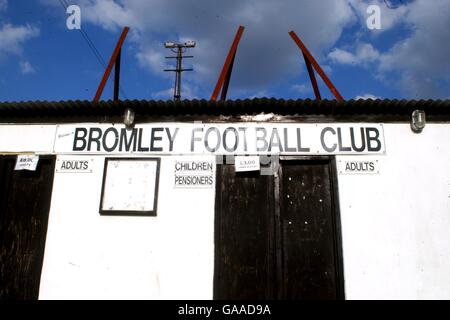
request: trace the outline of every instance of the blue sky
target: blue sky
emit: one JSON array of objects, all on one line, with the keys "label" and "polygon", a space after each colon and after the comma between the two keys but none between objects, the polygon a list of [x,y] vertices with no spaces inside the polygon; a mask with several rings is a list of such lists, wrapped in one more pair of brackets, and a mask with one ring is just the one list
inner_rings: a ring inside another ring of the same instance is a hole
[{"label": "blue sky", "polygon": [[[322,66],[345,99],[364,97],[423,99],[448,99],[450,93],[450,0],[395,0],[387,1],[393,8],[388,8],[384,0],[230,0],[224,1],[202,0],[63,0],[68,4],[80,5],[81,12],[81,24],[107,62],[124,25],[131,27],[122,52],[121,84],[125,96],[121,93],[121,99],[171,99],[174,75],[161,71],[171,63],[163,57],[170,54],[163,46],[165,40],[182,41],[192,39],[197,41],[197,47],[188,52],[196,57],[185,61],[185,67],[193,66],[195,71],[183,74],[182,98],[209,99],[238,26],[243,24],[246,28],[238,49],[228,95],[230,99],[265,97],[292,99],[314,97],[302,56],[288,34],[290,30],[296,31]],[[0,0],[0,101],[93,99],[104,70],[78,30],[69,30],[66,26],[67,14],[59,0]],[[381,11],[381,30],[369,30],[366,21],[369,16],[366,11],[370,4],[378,5]],[[101,99],[112,99],[112,81],[109,81]],[[322,98],[333,98],[319,78]]]}]

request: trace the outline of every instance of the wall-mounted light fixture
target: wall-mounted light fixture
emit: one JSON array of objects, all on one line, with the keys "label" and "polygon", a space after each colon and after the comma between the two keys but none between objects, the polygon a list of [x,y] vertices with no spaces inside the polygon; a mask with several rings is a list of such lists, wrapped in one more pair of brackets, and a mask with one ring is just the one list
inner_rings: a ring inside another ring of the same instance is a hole
[{"label": "wall-mounted light fixture", "polygon": [[419,133],[423,130],[426,124],[426,119],[425,112],[422,110],[416,110],[414,111],[413,111],[411,119],[411,128],[414,132]]},{"label": "wall-mounted light fixture", "polygon": [[124,116],[124,123],[127,128],[129,128],[133,127],[134,123],[135,115],[134,111],[129,108],[128,107],[125,111]]}]

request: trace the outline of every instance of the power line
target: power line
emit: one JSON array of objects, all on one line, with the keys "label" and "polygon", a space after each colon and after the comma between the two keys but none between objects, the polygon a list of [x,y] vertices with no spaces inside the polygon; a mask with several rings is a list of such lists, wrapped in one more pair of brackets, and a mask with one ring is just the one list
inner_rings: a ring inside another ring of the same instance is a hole
[{"label": "power line", "polygon": [[192,48],[196,46],[194,41],[188,41],[184,44],[171,42],[169,41],[165,43],[165,48],[169,49],[173,52],[177,54],[177,56],[171,56],[166,58],[176,58],[176,69],[164,69],[164,71],[170,71],[175,72],[176,78],[175,76],[174,95],[174,100],[178,101],[181,100],[181,76],[182,72],[187,71],[193,71],[193,68],[185,69],[182,68],[182,58],[193,58],[193,56],[183,56],[183,54],[188,48]]},{"label": "power line", "polygon": [[[101,54],[87,33],[81,25],[79,30],[78,29],[86,42],[98,61],[104,70],[105,68],[106,70],[106,63]],[[59,0],[60,3],[63,7],[66,13],[67,10],[68,5],[69,6],[65,0]],[[120,85],[119,90],[126,100],[128,97]],[[112,75],[113,74],[110,74],[109,79],[111,79]]]},{"label": "power line", "polygon": [[[106,66],[106,64],[103,58],[85,31],[81,25],[80,28],[81,29],[78,29],[90,48],[101,65],[105,68]],[[65,0],[59,0],[60,3],[66,11],[68,6]]]}]

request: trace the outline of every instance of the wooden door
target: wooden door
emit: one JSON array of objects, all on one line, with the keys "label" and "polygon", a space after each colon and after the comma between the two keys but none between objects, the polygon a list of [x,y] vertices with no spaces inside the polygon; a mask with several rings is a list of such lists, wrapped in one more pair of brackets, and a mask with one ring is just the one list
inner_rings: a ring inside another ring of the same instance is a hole
[{"label": "wooden door", "polygon": [[270,298],[274,296],[274,286],[273,242],[274,218],[272,214],[273,210],[273,176],[260,176],[258,172],[235,173],[233,165],[220,165],[218,168],[216,196],[216,216],[215,239],[216,244],[215,255],[215,273],[214,298],[219,299],[259,299]]},{"label": "wooden door", "polygon": [[0,299],[38,299],[40,278],[43,260],[53,179],[54,169],[54,158],[40,159],[36,171],[14,171],[15,157],[0,157]]},{"label": "wooden door", "polygon": [[282,270],[282,292],[281,297],[285,299],[337,299],[343,297],[341,278],[339,238],[340,236],[337,221],[330,161],[315,160],[317,161],[285,161],[280,168],[280,210]]},{"label": "wooden door", "polygon": [[234,173],[234,165],[217,165],[215,231],[215,264],[214,299],[339,299],[344,297],[343,288],[339,216],[336,191],[337,185],[331,158],[302,161],[281,161],[279,168],[275,175],[262,175],[258,172]]}]

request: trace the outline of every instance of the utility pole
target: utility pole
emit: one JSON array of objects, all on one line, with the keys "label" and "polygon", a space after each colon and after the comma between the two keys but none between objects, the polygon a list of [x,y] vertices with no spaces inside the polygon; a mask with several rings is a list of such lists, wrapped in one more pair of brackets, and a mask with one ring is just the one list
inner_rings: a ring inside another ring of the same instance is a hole
[{"label": "utility pole", "polygon": [[188,41],[183,44],[171,42],[164,42],[165,48],[169,49],[176,54],[176,56],[164,57],[168,59],[175,58],[176,60],[176,69],[164,69],[164,71],[168,71],[175,72],[174,96],[175,101],[181,100],[181,76],[182,72],[187,71],[193,71],[193,68],[183,69],[182,66],[182,58],[193,58],[193,56],[183,56],[183,54],[188,48],[192,48],[196,46],[194,41]]}]

